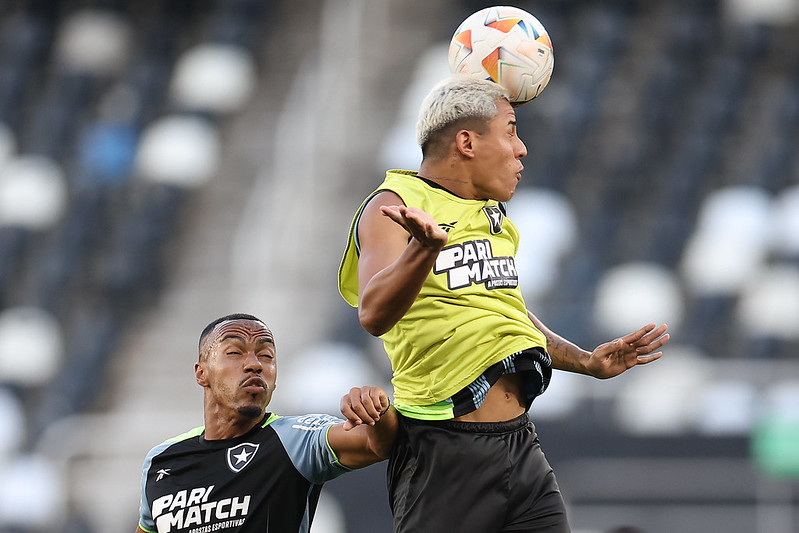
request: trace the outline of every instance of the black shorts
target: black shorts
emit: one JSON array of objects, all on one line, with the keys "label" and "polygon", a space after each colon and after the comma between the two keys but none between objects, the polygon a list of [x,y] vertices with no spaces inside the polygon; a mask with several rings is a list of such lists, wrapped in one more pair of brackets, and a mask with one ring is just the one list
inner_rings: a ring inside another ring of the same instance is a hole
[{"label": "black shorts", "polygon": [[534,427],[526,413],[510,421],[497,423],[476,423],[452,421],[423,421],[400,416],[400,429],[388,465],[388,488],[395,533],[440,533],[444,532],[473,533],[509,532],[568,533],[569,529],[563,499],[553,472],[542,451]]}]

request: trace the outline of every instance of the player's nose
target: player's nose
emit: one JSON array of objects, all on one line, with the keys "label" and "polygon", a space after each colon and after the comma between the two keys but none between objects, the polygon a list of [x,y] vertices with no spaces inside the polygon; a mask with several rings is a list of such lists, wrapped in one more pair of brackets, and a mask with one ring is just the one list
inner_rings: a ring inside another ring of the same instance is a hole
[{"label": "player's nose", "polygon": [[260,359],[255,352],[248,352],[245,361],[245,370],[251,372],[255,372],[259,373],[263,371],[263,367],[262,363]]},{"label": "player's nose", "polygon": [[518,137],[517,138],[518,143],[517,148],[517,158],[521,159],[521,158],[525,157],[528,153],[527,148],[524,142]]}]

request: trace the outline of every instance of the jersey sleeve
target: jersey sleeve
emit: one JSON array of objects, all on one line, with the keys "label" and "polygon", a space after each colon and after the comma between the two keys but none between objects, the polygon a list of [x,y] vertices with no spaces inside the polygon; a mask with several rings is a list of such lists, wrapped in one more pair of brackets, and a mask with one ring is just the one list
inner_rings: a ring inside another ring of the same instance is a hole
[{"label": "jersey sleeve", "polygon": [[142,469],[141,490],[140,510],[139,515],[139,528],[150,533],[157,533],[156,525],[152,515],[150,504],[147,497],[147,485],[149,477],[149,473],[153,466],[154,459],[172,445],[188,438],[199,435],[204,429],[204,426],[200,426],[166,441],[156,446],[149,451],[145,458]]},{"label": "jersey sleeve", "polygon": [[277,434],[291,461],[300,474],[314,484],[320,484],[335,478],[351,469],[339,463],[337,456],[329,445],[327,437],[329,429],[335,424],[343,422],[343,419],[323,414],[310,414],[302,416],[284,417],[277,419],[270,424]]},{"label": "jersey sleeve", "polygon": [[152,533],[157,531],[155,523],[153,519],[150,506],[146,494],[148,474],[152,465],[153,458],[167,447],[164,443],[150,450],[146,457],[142,468],[141,489],[141,495],[139,517],[139,527],[143,530]]}]

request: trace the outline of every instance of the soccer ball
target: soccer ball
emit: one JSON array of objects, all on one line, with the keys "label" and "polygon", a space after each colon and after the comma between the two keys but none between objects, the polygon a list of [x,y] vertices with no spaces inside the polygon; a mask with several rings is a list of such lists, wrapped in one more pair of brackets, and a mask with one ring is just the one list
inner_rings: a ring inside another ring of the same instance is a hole
[{"label": "soccer ball", "polygon": [[508,6],[494,6],[477,11],[464,20],[456,30],[451,40],[449,50],[449,63],[451,72],[468,74],[496,82],[509,91],[511,104],[515,107],[525,104],[539,95],[549,82],[554,64],[554,55],[551,41],[545,28],[534,16],[519,8]]}]

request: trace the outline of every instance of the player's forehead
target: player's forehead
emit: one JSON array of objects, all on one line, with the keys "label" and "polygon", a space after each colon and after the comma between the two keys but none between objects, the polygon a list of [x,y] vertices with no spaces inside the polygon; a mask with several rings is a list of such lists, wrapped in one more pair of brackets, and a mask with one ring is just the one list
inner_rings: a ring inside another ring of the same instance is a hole
[{"label": "player's forehead", "polygon": [[515,110],[507,100],[503,99],[499,99],[497,102],[497,115],[494,117],[493,122],[497,122],[503,125],[516,122]]},{"label": "player's forehead", "polygon": [[247,319],[234,319],[222,322],[213,328],[211,335],[211,339],[215,342],[222,342],[226,341],[235,342],[268,342],[274,344],[274,339],[271,330],[263,323],[259,321]]}]

